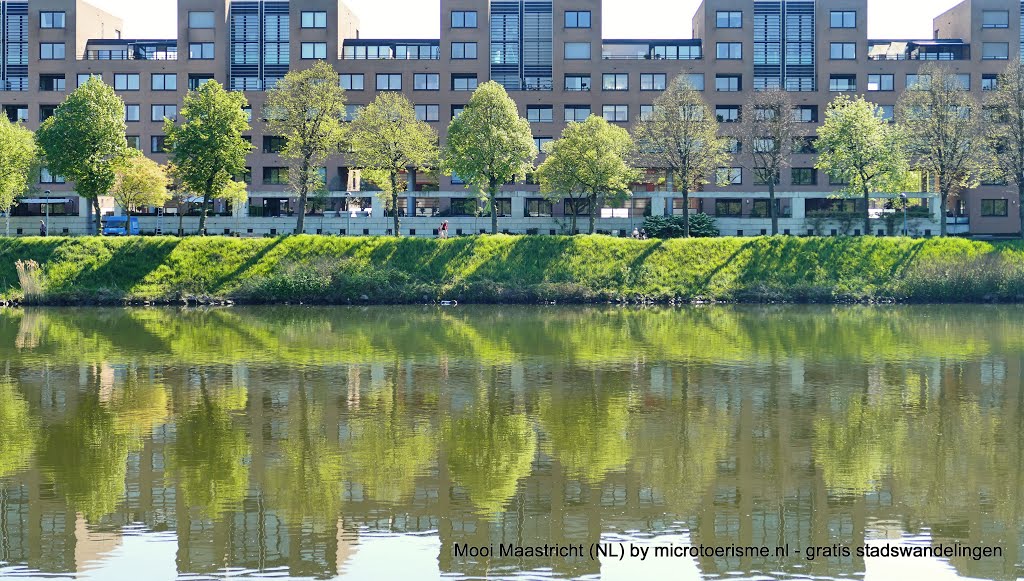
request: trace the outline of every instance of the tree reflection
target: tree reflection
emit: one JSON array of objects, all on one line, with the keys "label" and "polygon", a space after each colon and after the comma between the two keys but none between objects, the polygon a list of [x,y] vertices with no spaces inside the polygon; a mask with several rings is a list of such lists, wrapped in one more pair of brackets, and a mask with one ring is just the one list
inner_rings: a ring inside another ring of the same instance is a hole
[{"label": "tree reflection", "polygon": [[17,390],[12,382],[7,380],[0,380],[0,478],[14,474],[29,465],[35,452],[39,436],[37,419],[32,416],[28,404]]},{"label": "tree reflection", "polygon": [[546,451],[558,458],[568,477],[584,479],[593,485],[599,483],[608,472],[623,469],[629,460],[632,448],[630,434],[630,402],[628,396],[597,385],[583,383],[571,389],[561,389],[544,392],[540,397],[539,412],[540,423],[546,436]]}]

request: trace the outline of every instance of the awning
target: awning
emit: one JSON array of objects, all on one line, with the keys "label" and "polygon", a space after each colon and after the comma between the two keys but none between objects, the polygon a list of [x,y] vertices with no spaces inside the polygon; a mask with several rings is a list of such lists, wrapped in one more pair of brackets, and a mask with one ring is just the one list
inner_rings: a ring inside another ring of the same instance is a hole
[{"label": "awning", "polygon": [[60,204],[67,203],[71,200],[67,198],[28,198],[18,200],[18,203],[27,204]]}]

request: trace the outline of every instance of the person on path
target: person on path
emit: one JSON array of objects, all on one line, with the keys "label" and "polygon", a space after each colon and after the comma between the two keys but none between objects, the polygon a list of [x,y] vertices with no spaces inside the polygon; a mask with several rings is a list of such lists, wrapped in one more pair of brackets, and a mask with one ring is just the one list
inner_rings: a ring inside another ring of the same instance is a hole
[{"label": "person on path", "polygon": [[46,223],[42,220],[40,220],[40,225],[39,229],[41,238],[42,237],[46,237],[47,235],[47,228]]},{"label": "person on path", "polygon": [[446,219],[441,226],[439,233],[440,239],[448,239],[448,227],[449,223]]}]

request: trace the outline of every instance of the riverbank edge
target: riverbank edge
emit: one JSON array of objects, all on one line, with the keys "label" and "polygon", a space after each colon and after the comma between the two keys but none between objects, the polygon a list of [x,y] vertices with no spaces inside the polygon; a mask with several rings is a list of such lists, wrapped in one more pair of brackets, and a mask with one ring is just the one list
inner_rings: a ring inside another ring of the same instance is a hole
[{"label": "riverbank edge", "polygon": [[[1024,303],[1024,244],[1017,242],[988,243],[961,239],[833,238],[770,237],[640,241],[599,236],[551,237],[498,235],[460,238],[450,240],[292,236],[264,239],[210,238],[34,238],[0,239],[0,302],[9,305],[74,306],[280,304],[348,305],[435,304],[447,301],[482,304],[642,304],[763,303],[852,304],[933,303]],[[32,281],[18,280],[17,261],[31,261],[39,266]],[[41,291],[26,297],[21,285],[34,283]]]}]

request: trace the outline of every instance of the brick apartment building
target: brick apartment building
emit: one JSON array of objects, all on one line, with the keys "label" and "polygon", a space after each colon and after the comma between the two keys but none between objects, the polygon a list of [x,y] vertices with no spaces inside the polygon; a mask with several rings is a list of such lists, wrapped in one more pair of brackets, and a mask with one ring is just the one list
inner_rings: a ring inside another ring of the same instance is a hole
[{"label": "brick apartment building", "polygon": [[[363,39],[357,16],[339,0],[177,0],[176,39],[124,39],[121,20],[80,0],[1,1],[0,104],[6,114],[34,129],[89,75],[99,75],[125,100],[129,142],[159,162],[166,161],[161,120],[175,117],[185,92],[210,79],[246,93],[253,110],[248,203],[232,208],[218,203],[210,232],[243,235],[287,233],[294,225],[295,198],[288,194],[280,138],[264,134],[259,114],[266,90],[289,71],[325,59],[337,69],[353,116],[380,91],[403,90],[416,105],[417,114],[442,134],[478,84],[491,79],[503,83],[529,120],[538,144],[558,137],[566,122],[596,114],[628,127],[648,110],[661,89],[677,75],[686,74],[719,115],[724,135],[736,133],[751,91],[778,86],[791,91],[807,136],[813,136],[829,102],[840,94],[863,94],[890,113],[902,91],[917,81],[918,70],[927,60],[947,63],[978,98],[991,89],[1010,60],[1020,54],[1024,5],[1016,0],[967,0],[934,19],[933,39],[868,39],[867,0],[705,0],[693,17],[691,39],[603,39],[601,0],[441,0],[440,39]],[[380,201],[339,156],[324,168],[330,196],[307,223],[308,231],[329,234],[385,234],[391,226]],[[410,172],[411,191],[400,201],[405,234],[432,235],[443,218],[460,234],[486,229],[488,220],[475,218],[474,194],[447,176]],[[757,184],[741,153],[733,167],[720,169],[729,186],[710,185],[691,201],[692,208],[715,216],[724,235],[756,235],[768,231],[766,187]],[[814,153],[796,153],[780,181],[781,228],[789,234],[837,234],[845,227],[810,217],[845,203],[832,197],[837,187],[814,169]],[[1020,231],[1014,190],[992,183],[964,193],[944,212],[952,233],[1008,234]],[[51,234],[85,232],[87,208],[59,178],[44,171],[37,191],[16,208],[11,226],[19,233],[34,234],[40,215],[49,215]],[[515,233],[566,232],[568,206],[542,200],[534,184],[511,185],[498,201],[501,230]],[[651,171],[625,207],[603,209],[599,229],[622,234],[647,216],[682,212],[682,199],[668,190],[663,176]],[[909,192],[915,203],[930,207],[932,219],[915,219],[910,231],[922,235],[937,233],[942,213],[933,194]],[[168,232],[177,228],[175,209],[141,209],[144,230]],[[120,212],[107,200],[105,210]]]}]

